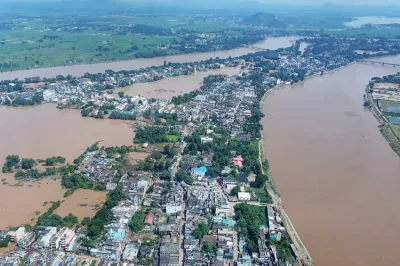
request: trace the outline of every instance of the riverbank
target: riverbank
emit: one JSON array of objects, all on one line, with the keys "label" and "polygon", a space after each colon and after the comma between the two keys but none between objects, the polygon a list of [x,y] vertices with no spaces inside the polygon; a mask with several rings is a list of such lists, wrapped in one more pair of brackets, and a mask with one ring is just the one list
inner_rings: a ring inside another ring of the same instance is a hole
[{"label": "riverbank", "polygon": [[52,67],[31,69],[29,70],[21,70],[4,72],[0,72],[0,80],[12,80],[16,78],[21,79],[38,76],[50,78],[62,75],[83,76],[86,72],[97,73],[102,73],[106,70],[111,69],[115,71],[126,70],[132,70],[154,66],[158,66],[163,65],[165,61],[175,63],[182,63],[206,60],[217,57],[222,58],[236,57],[251,53],[257,52],[259,48],[274,50],[281,48],[286,48],[292,46],[292,42],[298,39],[298,37],[289,36],[287,37],[276,37],[268,38],[261,42],[254,44],[256,48],[244,47],[228,50],[215,51],[202,53],[182,54],[169,56],[140,59],[133,59],[107,62],[88,64],[83,64]]},{"label": "riverbank", "polygon": [[393,128],[393,126],[390,122],[385,116],[379,109],[379,108],[375,103],[372,97],[371,93],[368,92],[368,85],[365,93],[367,102],[369,102],[369,108],[374,116],[377,120],[379,124],[379,128],[381,133],[387,141],[389,145],[393,150],[395,152],[400,156],[400,137],[398,136]]}]

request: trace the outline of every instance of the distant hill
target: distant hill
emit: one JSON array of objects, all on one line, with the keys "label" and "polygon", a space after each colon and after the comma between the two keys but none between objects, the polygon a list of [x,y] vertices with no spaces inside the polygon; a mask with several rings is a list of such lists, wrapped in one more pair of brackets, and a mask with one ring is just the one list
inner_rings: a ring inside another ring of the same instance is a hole
[{"label": "distant hill", "polygon": [[273,27],[277,28],[286,26],[284,22],[284,21],[279,20],[275,15],[263,13],[264,12],[260,12],[255,14],[254,14],[243,19],[243,23],[248,25],[257,26]]}]

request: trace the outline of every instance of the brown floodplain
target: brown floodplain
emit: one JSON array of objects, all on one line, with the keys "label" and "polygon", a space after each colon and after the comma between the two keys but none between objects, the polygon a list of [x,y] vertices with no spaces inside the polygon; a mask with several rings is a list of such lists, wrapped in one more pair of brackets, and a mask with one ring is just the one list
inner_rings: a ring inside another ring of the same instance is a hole
[{"label": "brown floodplain", "polygon": [[[134,135],[131,122],[110,120],[99,120],[81,117],[77,110],[58,110],[52,103],[39,106],[24,108],[0,108],[0,164],[3,165],[5,157],[10,154],[16,154],[22,157],[41,159],[53,156],[64,156],[70,162],[96,141],[101,141],[102,146],[132,145]],[[63,200],[64,191],[61,187],[60,180],[45,179],[35,182],[21,182],[16,186],[12,176],[0,174],[1,179],[0,188],[0,230],[10,226],[14,226],[26,223],[30,223],[32,218],[36,217],[35,212],[39,210],[42,214],[50,206],[42,206],[45,201],[52,201]],[[71,209],[72,214],[75,209]]]}]

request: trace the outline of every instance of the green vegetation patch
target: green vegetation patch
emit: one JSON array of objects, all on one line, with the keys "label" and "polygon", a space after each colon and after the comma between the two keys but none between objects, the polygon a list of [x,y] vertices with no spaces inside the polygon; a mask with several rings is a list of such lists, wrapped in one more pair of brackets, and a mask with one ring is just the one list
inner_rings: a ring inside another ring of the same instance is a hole
[{"label": "green vegetation patch", "polygon": [[169,135],[171,134],[167,135],[164,137],[167,142],[175,142],[179,140],[180,136],[181,135]]},{"label": "green vegetation patch", "polygon": [[51,207],[42,215],[38,217],[37,226],[44,226],[65,227],[72,227],[76,224],[78,223],[78,219],[75,215],[71,214],[71,213],[64,217],[62,217],[59,215],[52,213],[60,206],[61,202],[59,201],[53,203]]},{"label": "green vegetation patch", "polygon": [[261,206],[251,205],[244,203],[239,204],[235,205],[234,209],[239,228],[241,232],[245,238],[248,246],[249,253],[256,252],[258,251],[258,244],[257,240],[259,231],[260,231],[260,226],[266,225],[266,208]]},{"label": "green vegetation patch", "polygon": [[163,127],[143,127],[137,129],[136,134],[134,139],[134,143],[144,143],[146,142],[151,143],[155,143],[174,142],[178,140],[181,135],[179,132],[171,131],[170,132],[169,128]]},{"label": "green vegetation patch", "polygon": [[272,199],[264,187],[260,188],[252,188],[252,190],[256,196],[259,201],[263,203],[271,203],[272,201]]},{"label": "green vegetation patch", "polygon": [[193,235],[198,239],[204,238],[202,237],[205,235],[207,235],[210,229],[210,225],[206,222],[200,222],[193,232]]},{"label": "green vegetation patch", "polygon": [[136,233],[141,231],[144,227],[144,225],[145,225],[143,220],[144,220],[146,214],[142,211],[137,211],[132,218],[132,219],[129,224],[129,228],[134,232]]}]

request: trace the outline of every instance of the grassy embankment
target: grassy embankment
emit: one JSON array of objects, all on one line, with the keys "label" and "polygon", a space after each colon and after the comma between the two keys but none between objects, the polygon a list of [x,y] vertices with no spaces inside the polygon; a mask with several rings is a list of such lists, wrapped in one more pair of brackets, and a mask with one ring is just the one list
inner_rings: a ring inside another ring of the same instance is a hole
[{"label": "grassy embankment", "polygon": [[[371,94],[366,91],[367,99],[370,104],[370,109],[380,124],[380,130],[382,134],[388,142],[391,148],[400,156],[400,126],[390,123],[386,112],[381,112],[376,102],[372,98]],[[385,111],[387,106],[392,105],[400,105],[400,103],[390,103],[383,101],[382,105]]]}]

